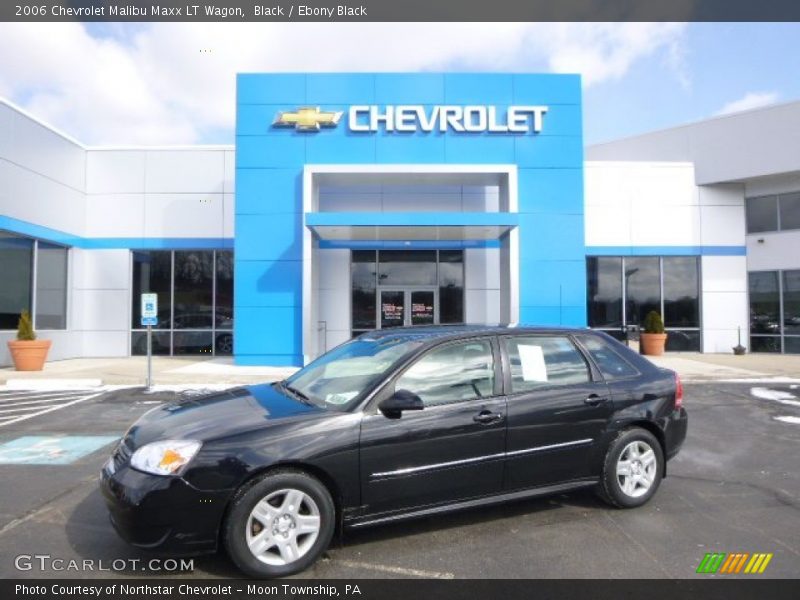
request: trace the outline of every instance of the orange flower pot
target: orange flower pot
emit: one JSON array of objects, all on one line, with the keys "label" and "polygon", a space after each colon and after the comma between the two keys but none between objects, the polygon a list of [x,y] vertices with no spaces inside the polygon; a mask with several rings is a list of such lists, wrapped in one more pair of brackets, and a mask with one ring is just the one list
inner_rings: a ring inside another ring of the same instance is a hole
[{"label": "orange flower pot", "polygon": [[667,337],[667,333],[656,334],[658,333],[640,333],[640,345],[641,353],[645,355],[655,356],[659,356],[664,354]]},{"label": "orange flower pot", "polygon": [[47,358],[49,350],[52,344],[51,340],[14,340],[6,342],[8,346],[16,371],[41,371]]}]

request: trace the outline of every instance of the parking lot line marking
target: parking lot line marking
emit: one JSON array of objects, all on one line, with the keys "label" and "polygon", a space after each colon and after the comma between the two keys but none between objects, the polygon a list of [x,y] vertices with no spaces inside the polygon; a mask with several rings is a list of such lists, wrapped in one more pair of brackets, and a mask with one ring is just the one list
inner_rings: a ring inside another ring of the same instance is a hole
[{"label": "parking lot line marking", "polygon": [[16,392],[12,395],[0,396],[0,404],[26,399],[45,399],[50,398],[55,399],[66,396],[74,396],[93,392],[96,390],[72,390],[68,391],[47,393],[42,393],[36,392],[23,394]]},{"label": "parking lot line marking", "polygon": [[30,400],[21,401],[17,402],[5,403],[0,403],[0,412],[4,409],[16,406],[30,405],[32,404],[55,403],[58,401],[74,399],[82,396],[79,395],[72,395],[64,397],[54,399],[52,398],[48,399]]},{"label": "parking lot line marking", "polygon": [[64,390],[60,392],[20,392],[18,391],[11,394],[0,395],[0,402],[10,402],[14,400],[20,400],[23,398],[57,398],[60,396],[68,396],[78,394],[87,394],[97,390]]},{"label": "parking lot line marking", "polygon": [[0,427],[2,427],[56,411],[97,397],[102,395],[105,391],[99,391],[87,396],[81,397],[75,400],[54,406],[41,411],[26,415],[0,423]]},{"label": "parking lot line marking", "polygon": [[347,560],[336,560],[337,563],[348,567],[368,569],[383,572],[416,577],[442,579],[454,579],[454,574],[449,572],[438,572],[430,571],[386,565]]}]

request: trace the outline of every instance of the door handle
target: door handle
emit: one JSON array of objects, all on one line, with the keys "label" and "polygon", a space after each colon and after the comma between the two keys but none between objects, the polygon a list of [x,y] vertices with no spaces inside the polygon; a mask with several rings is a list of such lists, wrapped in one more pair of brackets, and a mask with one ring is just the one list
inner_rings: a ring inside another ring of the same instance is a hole
[{"label": "door handle", "polygon": [[596,394],[591,394],[584,400],[584,404],[591,406],[597,406],[606,402],[608,398],[600,396]]},{"label": "door handle", "polygon": [[502,421],[504,415],[497,413],[493,413],[487,410],[488,411],[483,411],[473,417],[473,421],[482,424],[489,424]]}]

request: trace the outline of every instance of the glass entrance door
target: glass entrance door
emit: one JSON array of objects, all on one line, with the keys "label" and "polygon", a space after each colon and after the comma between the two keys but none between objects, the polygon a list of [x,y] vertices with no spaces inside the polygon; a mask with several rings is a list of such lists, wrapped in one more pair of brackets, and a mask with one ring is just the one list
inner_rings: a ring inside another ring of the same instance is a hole
[{"label": "glass entrance door", "polygon": [[379,289],[378,322],[380,328],[420,325],[430,325],[438,323],[438,292],[435,288],[429,289],[409,288]]},{"label": "glass entrance door", "polygon": [[406,308],[405,291],[401,290],[380,290],[379,315],[379,328],[400,327],[405,325],[406,315]]}]

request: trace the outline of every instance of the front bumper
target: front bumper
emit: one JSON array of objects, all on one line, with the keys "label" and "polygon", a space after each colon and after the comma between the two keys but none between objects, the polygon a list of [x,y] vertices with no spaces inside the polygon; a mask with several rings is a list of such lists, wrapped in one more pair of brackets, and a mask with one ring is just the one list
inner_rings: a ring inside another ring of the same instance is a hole
[{"label": "front bumper", "polygon": [[231,491],[202,491],[192,486],[180,477],[152,475],[135,470],[126,464],[116,467],[111,459],[102,470],[100,487],[110,513],[110,520],[118,534],[127,542],[138,547],[154,549],[171,554],[193,554],[216,551],[218,534]]}]

